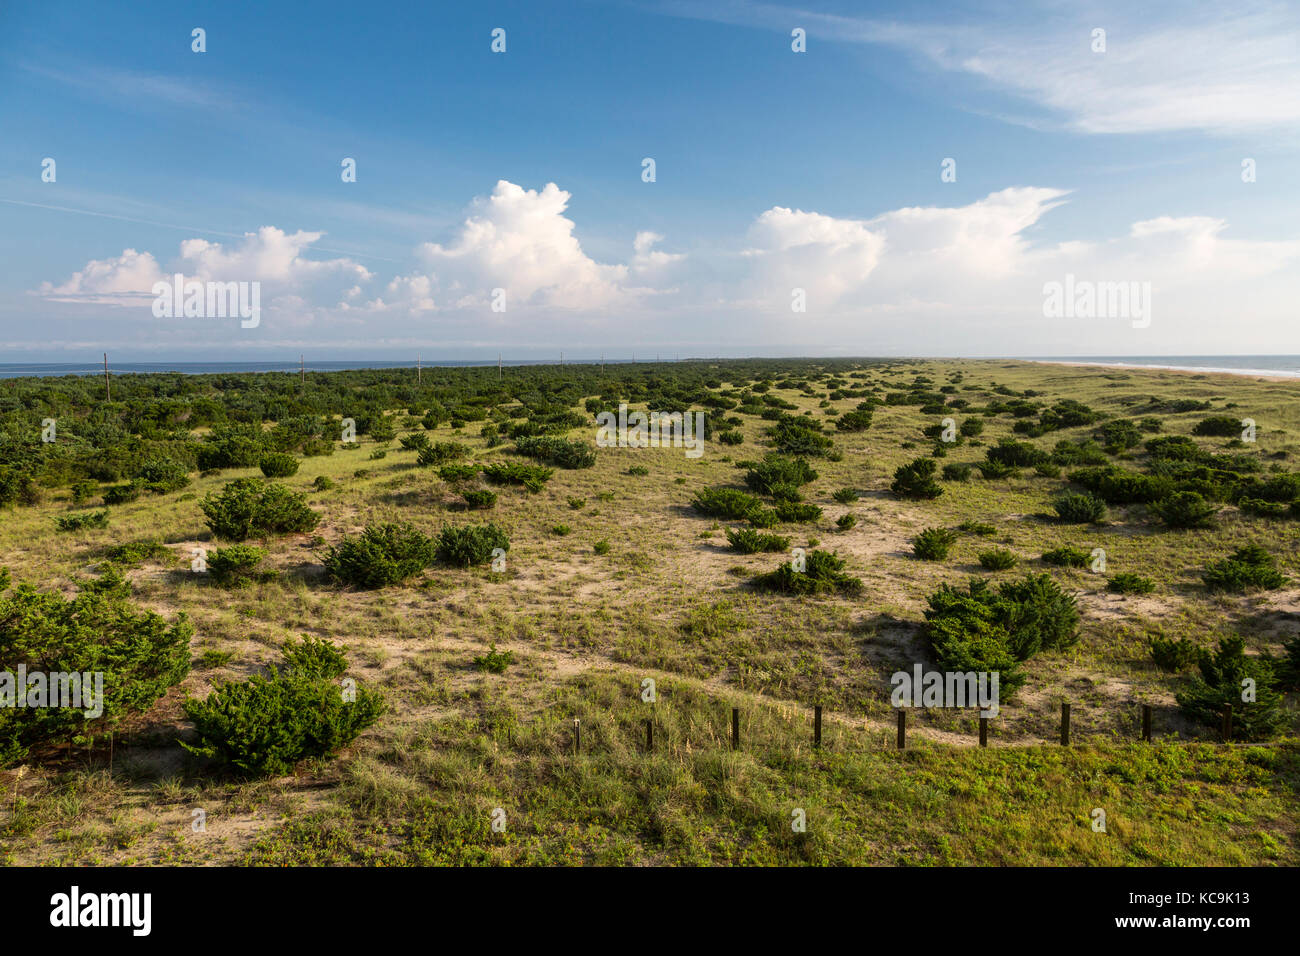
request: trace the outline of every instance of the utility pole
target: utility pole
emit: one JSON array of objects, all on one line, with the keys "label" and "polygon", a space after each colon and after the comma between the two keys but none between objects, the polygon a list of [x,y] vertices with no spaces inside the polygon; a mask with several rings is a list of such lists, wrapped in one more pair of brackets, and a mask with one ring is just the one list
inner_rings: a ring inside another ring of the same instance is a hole
[{"label": "utility pole", "polygon": [[304,357],[300,352],[300,378],[301,382],[305,387],[305,361]]},{"label": "utility pole", "polygon": [[503,376],[502,368],[502,364],[501,353],[499,353],[498,358],[498,363],[499,379]]},{"label": "utility pole", "polygon": [[417,385],[422,384],[422,372],[421,357],[419,353],[417,353]]},{"label": "utility pole", "polygon": [[106,401],[111,402],[111,387],[106,352],[103,355],[103,359],[106,390]]}]

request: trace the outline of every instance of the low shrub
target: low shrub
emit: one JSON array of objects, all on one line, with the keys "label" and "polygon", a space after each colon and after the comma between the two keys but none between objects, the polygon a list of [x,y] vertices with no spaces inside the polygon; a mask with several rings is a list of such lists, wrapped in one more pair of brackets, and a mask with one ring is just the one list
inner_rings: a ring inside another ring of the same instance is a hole
[{"label": "low shrub", "polygon": [[294,456],[286,453],[273,452],[262,456],[258,466],[265,477],[270,478],[281,478],[290,477],[296,474],[299,468],[299,462]]},{"label": "low shrub", "polygon": [[1144,594],[1151,593],[1154,589],[1154,583],[1149,579],[1133,573],[1121,572],[1108,578],[1107,589],[1113,593],[1124,594]]},{"label": "low shrub", "polygon": [[73,532],[93,528],[106,528],[108,524],[108,513],[106,510],[95,512],[82,512],[54,517],[57,530],[61,532]]},{"label": "low shrub", "polygon": [[437,550],[430,538],[408,524],[387,523],[366,527],[360,536],[344,538],[339,544],[330,548],[324,561],[327,578],[338,584],[365,590],[371,590],[397,584],[418,573],[433,563]]},{"label": "low shrub", "polygon": [[498,651],[495,642],[490,642],[488,652],[473,659],[472,664],[478,669],[489,673],[498,674],[504,673],[514,659],[513,652],[508,650],[504,651]]},{"label": "low shrub", "polygon": [[337,682],[347,668],[345,658],[328,642],[311,642],[305,647],[286,647],[282,669],[272,667],[267,674],[220,684],[205,699],[189,698],[184,705],[185,714],[194,724],[199,743],[181,743],[188,752],[212,759],[246,776],[275,776],[290,773],[297,762],[310,757],[328,757],[349,744],[384,712],[382,695],[363,686],[344,693]]},{"label": "low shrub", "polygon": [[[1198,662],[1200,673],[1186,690],[1175,696],[1180,708],[1189,719],[1211,727],[1220,727],[1223,711],[1231,705],[1233,737],[1246,740],[1263,740],[1273,736],[1285,726],[1288,718],[1283,708],[1281,695],[1273,688],[1276,680],[1273,669],[1268,662],[1245,656],[1243,638],[1234,636],[1221,639],[1217,650],[1211,654],[1205,654]],[[1243,681],[1248,679],[1254,681],[1255,701],[1243,703]]]},{"label": "low shrub", "polygon": [[477,510],[488,510],[493,508],[497,501],[497,494],[487,489],[478,489],[462,492],[462,497],[469,508]]},{"label": "low shrub", "polygon": [[124,715],[143,713],[189,673],[193,627],[182,613],[171,623],[155,613],[132,604],[123,576],[111,564],[100,579],[82,584],[80,592],[70,599],[57,592],[43,593],[24,583],[7,590],[8,575],[0,569],[0,647],[3,651],[3,668],[13,673],[21,666],[34,673],[54,668],[67,673],[103,673],[101,715],[86,716],[96,702],[83,697],[84,707],[0,706],[0,767],[27,760],[30,752],[113,726]]},{"label": "low shrub", "polygon": [[860,496],[853,488],[840,488],[832,494],[833,501],[843,504],[850,504],[858,501]]},{"label": "low shrub", "polygon": [[849,513],[841,516],[836,520],[836,525],[843,531],[851,530],[858,522],[856,515]]},{"label": "low shrub", "polygon": [[1154,663],[1163,670],[1178,672],[1198,664],[1208,653],[1186,638],[1175,640],[1156,637],[1151,640],[1151,653]]},{"label": "low shrub", "polygon": [[743,520],[762,508],[762,501],[752,494],[732,488],[705,488],[698,492],[692,500],[691,505],[698,512],[706,516],[730,520]]},{"label": "low shrub", "polygon": [[957,533],[950,529],[937,527],[931,527],[923,530],[911,539],[913,555],[919,560],[934,561],[946,560],[958,537]]},{"label": "low shrub", "polygon": [[802,503],[786,501],[779,501],[774,508],[778,520],[782,522],[797,523],[804,523],[819,520],[822,516],[823,512],[820,507],[809,503]]},{"label": "low shrub", "polygon": [[1218,508],[1205,500],[1201,494],[1189,491],[1174,493],[1162,500],[1153,503],[1149,506],[1152,513],[1162,520],[1165,525],[1172,528],[1189,528],[1204,527],[1212,524]]},{"label": "low shrub", "polygon": [[1079,548],[1066,546],[1042,554],[1042,560],[1047,563],[1058,566],[1082,568],[1088,565],[1091,555],[1089,551]]},{"label": "low shrub", "polygon": [[1069,523],[1101,523],[1106,518],[1107,510],[1105,502],[1089,494],[1071,493],[1058,498],[1054,503],[1054,508],[1061,521]]},{"label": "low shrub", "polygon": [[811,549],[804,557],[805,566],[803,571],[797,571],[792,563],[784,563],[773,571],[753,578],[751,583],[761,591],[794,595],[815,595],[837,593],[852,595],[860,593],[863,585],[860,579],[852,577],[844,572],[845,561],[833,553]]},{"label": "low shrub", "polygon": [[1015,566],[1018,562],[1017,555],[1005,549],[991,549],[978,553],[978,560],[981,566],[988,570],[998,571],[1007,570]]},{"label": "low shrub", "polygon": [[275,571],[258,571],[258,566],[267,555],[267,551],[261,548],[247,545],[233,545],[226,548],[218,549],[207,556],[207,570],[213,581],[222,586],[235,588],[248,586],[256,582],[269,580],[275,577]]},{"label": "low shrub", "polygon": [[460,568],[489,563],[492,559],[494,549],[509,550],[509,540],[504,530],[493,523],[482,525],[449,526],[444,528],[437,539],[436,550],[437,561]]},{"label": "low shrub", "polygon": [[485,478],[495,484],[518,484],[532,493],[539,493],[554,473],[551,468],[538,465],[526,465],[515,462],[508,463],[496,463],[486,466],[482,470]]},{"label": "low shrub", "polygon": [[313,530],[322,516],[308,507],[303,494],[293,492],[284,486],[249,477],[237,479],[226,484],[220,493],[211,492],[199,503],[209,529],[219,539],[239,542],[255,536],[266,537],[279,534],[304,533]]},{"label": "low shrub", "polygon": [[900,498],[919,499],[923,500],[934,499],[942,495],[943,490],[933,478],[937,463],[931,458],[918,458],[896,469],[890,491]]},{"label": "low shrub", "polygon": [[456,442],[436,442],[424,445],[419,448],[417,460],[419,465],[424,466],[442,465],[468,456],[470,452],[469,446]]},{"label": "low shrub", "polygon": [[950,463],[943,466],[942,473],[943,479],[948,481],[963,482],[969,482],[972,468],[970,464],[962,463]]},{"label": "low shrub", "polygon": [[1284,586],[1286,579],[1277,569],[1274,557],[1260,546],[1251,544],[1237,550],[1230,557],[1211,564],[1202,573],[1202,579],[1209,590],[1241,593],[1252,589],[1273,590]]},{"label": "low shrub", "polygon": [[726,529],[726,536],[732,550],[744,554],[782,552],[788,550],[791,538],[774,534],[764,534],[752,529]]}]

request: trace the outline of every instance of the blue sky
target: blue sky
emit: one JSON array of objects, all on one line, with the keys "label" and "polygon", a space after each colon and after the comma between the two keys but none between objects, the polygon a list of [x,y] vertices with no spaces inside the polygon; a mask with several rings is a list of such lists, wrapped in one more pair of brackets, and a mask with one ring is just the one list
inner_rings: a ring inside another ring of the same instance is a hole
[{"label": "blue sky", "polygon": [[[302,352],[318,358],[572,354],[1139,354],[1300,352],[1295,308],[1300,292],[1300,17],[1285,5],[877,4],[703,3],[360,4],[84,3],[0,6],[0,351],[9,361],[78,360],[107,348],[122,360],[272,358]],[[255,329],[224,318],[156,318],[151,281],[179,271],[194,281],[260,281],[263,313]],[[1064,320],[1044,316],[1044,284],[1065,277],[1151,285],[1150,323],[1119,316]],[[357,160],[356,183],[340,180],[342,158]],[[506,53],[491,52],[491,30],[506,29]],[[793,28],[807,30],[807,52],[791,51]],[[956,182],[940,181],[940,163],[955,158]],[[206,53],[191,51],[193,28],[206,30]],[[41,181],[43,158],[56,160],[56,181]],[[656,181],[642,181],[642,158],[655,159]],[[804,289],[807,311],[792,311],[792,290]],[[505,312],[492,311],[493,289],[505,289]],[[1244,158],[1256,162],[1256,181],[1242,182]],[[1106,30],[1106,50],[1093,50],[1095,28]]]}]

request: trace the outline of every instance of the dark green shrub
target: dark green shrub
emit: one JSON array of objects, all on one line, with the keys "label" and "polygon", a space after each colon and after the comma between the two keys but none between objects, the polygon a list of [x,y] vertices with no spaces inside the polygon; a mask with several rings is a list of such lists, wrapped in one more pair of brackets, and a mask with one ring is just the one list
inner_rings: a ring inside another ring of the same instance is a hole
[{"label": "dark green shrub", "polygon": [[169,458],[157,458],[146,462],[139,471],[137,478],[144,483],[145,488],[155,494],[163,494],[180,490],[190,484],[187,467],[182,463]]},{"label": "dark green shrub", "polygon": [[986,569],[996,571],[1008,570],[1018,564],[1018,557],[1013,553],[1004,549],[992,549],[978,553],[979,564]]},{"label": "dark green shrub", "polygon": [[610,542],[606,539],[597,540],[593,545],[593,553],[597,555],[605,555],[609,553],[610,549]]},{"label": "dark green shrub", "polygon": [[836,555],[826,551],[810,550],[805,555],[805,567],[803,571],[796,571],[792,563],[784,563],[773,571],[753,578],[751,583],[760,590],[777,593],[799,595],[814,595],[836,593],[851,595],[859,593],[862,588],[861,580],[844,573],[845,562]]},{"label": "dark green shrub", "polygon": [[594,448],[580,441],[571,441],[551,436],[524,436],[516,439],[516,451],[523,455],[567,469],[577,469],[593,467],[596,462],[596,452]]},{"label": "dark green shrub", "polygon": [[1108,590],[1114,593],[1125,594],[1144,594],[1151,593],[1154,589],[1154,583],[1149,579],[1130,572],[1122,572],[1109,577],[1107,584]]},{"label": "dark green shrub", "polygon": [[850,530],[856,526],[858,518],[851,513],[842,515],[836,521],[836,526],[845,531]]},{"label": "dark green shrub", "polygon": [[26,760],[32,749],[69,741],[112,726],[125,714],[142,713],[190,672],[189,644],[194,629],[183,613],[170,624],[156,613],[140,609],[130,602],[122,574],[111,567],[101,579],[83,584],[80,592],[70,600],[57,592],[43,593],[25,583],[7,591],[8,575],[0,571],[0,648],[3,669],[15,674],[19,665],[32,672],[54,670],[66,673],[102,673],[102,716],[86,716],[94,702],[83,697],[84,707],[54,706],[0,707],[0,766]]},{"label": "dark green shrub", "polygon": [[1019,469],[1015,466],[998,462],[987,461],[976,464],[984,480],[998,480],[1019,475]]},{"label": "dark green shrub", "polygon": [[1274,501],[1252,498],[1240,498],[1238,502],[1238,506],[1242,513],[1254,516],[1275,518],[1288,517],[1291,512],[1291,505],[1285,502]]},{"label": "dark green shrub", "polygon": [[478,466],[465,464],[451,464],[440,466],[438,474],[441,479],[449,483],[457,483],[471,480],[477,476],[480,470]]},{"label": "dark green shrub", "polygon": [[437,550],[430,538],[408,524],[387,523],[366,527],[361,536],[344,538],[339,544],[329,549],[324,562],[327,577],[335,583],[367,590],[398,584],[432,564]]},{"label": "dark green shrub", "polygon": [[1191,528],[1209,526],[1219,510],[1216,506],[1208,502],[1197,492],[1184,491],[1174,493],[1162,500],[1151,504],[1149,509],[1170,528]]},{"label": "dark green shrub", "polygon": [[129,483],[111,486],[104,491],[103,500],[105,505],[117,505],[137,501],[144,489],[143,482],[133,481]]},{"label": "dark green shrub", "polygon": [[229,547],[215,550],[207,557],[207,567],[212,580],[223,587],[245,587],[259,581],[269,580],[275,576],[274,571],[259,571],[257,567],[268,553],[262,548],[244,545],[233,545]]},{"label": "dark green shrub", "polygon": [[[1275,676],[1269,662],[1247,657],[1244,652],[1244,639],[1235,636],[1220,639],[1218,651],[1205,655],[1199,662],[1200,676],[1193,679],[1191,687],[1175,696],[1180,708],[1188,718],[1211,727],[1220,727],[1223,710],[1231,705],[1233,737],[1246,740],[1263,740],[1273,736],[1285,726],[1288,718],[1282,707],[1282,697],[1274,690]],[[1243,681],[1248,679],[1254,682],[1255,700],[1250,702],[1243,701]]]},{"label": "dark green shrub", "polygon": [[264,476],[268,478],[281,478],[290,477],[296,474],[299,468],[299,462],[293,455],[277,452],[272,452],[263,456],[259,463],[259,467]]},{"label": "dark green shrub", "polygon": [[1244,429],[1240,419],[1227,416],[1213,416],[1201,420],[1192,429],[1193,434],[1199,436],[1230,437],[1239,437]]},{"label": "dark green shrub", "polygon": [[1013,439],[1005,438],[1000,440],[997,446],[990,448],[986,451],[986,459],[991,463],[1015,467],[1032,467],[1047,460],[1047,454],[1032,444],[1025,442],[1018,442]]},{"label": "dark green shrub", "polygon": [[812,504],[786,501],[779,501],[774,508],[778,520],[782,522],[801,523],[816,521],[822,517],[823,512],[820,507]]},{"label": "dark green shrub", "polygon": [[1151,640],[1151,653],[1154,663],[1163,670],[1177,672],[1198,664],[1208,653],[1186,638],[1175,640],[1156,637]]},{"label": "dark green shrub", "polygon": [[135,565],[151,559],[168,558],[172,552],[157,538],[149,538],[112,547],[107,550],[106,557],[111,561],[120,565]]},{"label": "dark green shrub", "polygon": [[960,482],[965,482],[969,481],[972,469],[970,464],[960,463],[950,463],[944,465],[942,472],[944,480]]},{"label": "dark green shrub", "polygon": [[399,443],[403,449],[411,451],[418,451],[429,446],[430,442],[427,434],[420,432],[415,432],[402,436]]},{"label": "dark green shrub", "polygon": [[796,489],[800,486],[816,480],[818,476],[805,459],[788,457],[777,455],[768,455],[762,462],[756,463],[746,472],[745,483],[753,492],[781,497],[785,496],[776,492],[792,488]]},{"label": "dark green shrub", "polygon": [[784,552],[790,547],[790,538],[773,534],[763,534],[751,529],[726,529],[726,535],[732,550],[745,554],[749,554],[765,552]]},{"label": "dark green shrub", "polygon": [[871,410],[853,410],[840,415],[835,422],[838,430],[849,432],[859,432],[867,429],[872,425],[873,416]]},{"label": "dark green shrub", "polygon": [[369,688],[357,687],[351,691],[339,683],[341,655],[301,650],[287,654],[283,671],[272,667],[267,674],[218,685],[206,699],[189,698],[184,705],[186,716],[194,723],[198,744],[181,743],[191,753],[210,758],[248,776],[283,775],[291,772],[296,763],[308,757],[328,757],[349,744],[384,712],[383,697]]},{"label": "dark green shrub", "polygon": [[509,550],[509,542],[505,531],[495,524],[490,523],[485,525],[448,526],[442,530],[437,541],[436,556],[439,561],[452,566],[465,567],[487,563],[492,560],[494,549]]},{"label": "dark green shrub", "polygon": [[95,512],[81,512],[55,517],[55,523],[58,530],[62,532],[71,532],[83,530],[90,528],[106,528],[108,524],[108,512],[106,510]]},{"label": "dark green shrub", "polygon": [[810,420],[787,415],[778,420],[775,426],[770,431],[774,447],[779,451],[789,455],[807,457],[823,457],[833,446],[833,440],[822,434],[818,426]]},{"label": "dark green shrub", "polygon": [[706,516],[731,520],[740,520],[745,519],[762,508],[762,501],[754,495],[733,488],[705,488],[698,492],[692,500],[691,505],[697,511]]},{"label": "dark green shrub", "polygon": [[462,493],[462,497],[470,509],[485,510],[493,508],[497,501],[497,494],[487,489],[478,489]]},{"label": "dark green shrub", "polygon": [[482,471],[487,480],[495,484],[519,484],[532,493],[539,493],[546,483],[553,475],[553,469],[538,465],[526,465],[514,462],[508,463],[496,463],[483,467]]},{"label": "dark green shrub", "polygon": [[323,491],[330,490],[335,487],[334,482],[327,476],[322,475],[316,477],[313,482],[313,489],[317,491]]},{"label": "dark green shrub", "polygon": [[228,482],[220,493],[210,493],[199,503],[214,537],[230,541],[243,541],[250,537],[267,537],[279,534],[304,533],[313,530],[322,516],[307,506],[304,495],[294,492],[283,486],[248,477]]},{"label": "dark green shrub", "polygon": [[1054,502],[1054,508],[1062,521],[1070,523],[1101,523],[1105,519],[1107,512],[1105,502],[1089,494],[1070,493],[1063,496]]},{"label": "dark green shrub", "polygon": [[838,503],[845,504],[853,503],[859,500],[859,495],[853,488],[842,488],[835,491],[832,495],[832,499]]},{"label": "dark green shrub", "polygon": [[936,462],[930,458],[918,458],[896,469],[890,491],[900,498],[921,499],[933,499],[942,495],[943,490],[935,481],[933,476],[936,469]]},{"label": "dark green shrub", "polygon": [[1275,590],[1285,585],[1286,580],[1276,567],[1275,558],[1262,547],[1252,544],[1235,551],[1230,557],[1211,564],[1202,573],[1202,580],[1211,591],[1243,592],[1253,589]]},{"label": "dark green shrub", "polygon": [[722,431],[717,434],[718,441],[724,445],[733,446],[742,444],[744,440],[744,434],[738,430],[731,429]]},{"label": "dark green shrub", "polygon": [[913,554],[917,559],[931,561],[939,561],[947,558],[958,537],[957,533],[948,528],[932,527],[925,529],[912,538],[912,546]]},{"label": "dark green shrub", "polygon": [[958,525],[956,530],[963,533],[986,537],[995,534],[997,530],[995,526],[991,524],[967,520]]},{"label": "dark green shrub", "polygon": [[455,460],[466,457],[470,452],[469,446],[455,442],[436,442],[422,446],[419,450],[417,461],[422,466],[442,465]]},{"label": "dark green shrub", "polygon": [[1090,552],[1083,549],[1066,546],[1043,554],[1041,559],[1047,563],[1058,566],[1083,568],[1087,566],[1091,556]]},{"label": "dark green shrub", "polygon": [[495,642],[490,642],[489,650],[486,654],[473,658],[473,665],[480,670],[490,673],[499,674],[504,673],[508,667],[513,662],[514,656],[512,651],[498,651]]}]

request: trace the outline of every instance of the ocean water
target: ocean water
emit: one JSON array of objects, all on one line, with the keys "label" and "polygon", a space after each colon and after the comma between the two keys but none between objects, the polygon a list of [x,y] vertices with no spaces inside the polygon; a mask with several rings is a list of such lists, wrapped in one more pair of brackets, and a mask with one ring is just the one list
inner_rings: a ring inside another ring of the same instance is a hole
[{"label": "ocean water", "polygon": [[1029,360],[1075,364],[1080,363],[1118,367],[1165,369],[1206,373],[1225,373],[1300,378],[1300,355],[1201,355],[1197,356],[1098,356],[1034,357]]},{"label": "ocean water", "polygon": [[[1195,356],[1058,356],[1006,357],[1029,361],[1100,365],[1122,368],[1151,368],[1211,373],[1215,372],[1300,378],[1300,355],[1199,355]],[[198,362],[110,363],[110,370],[114,375],[155,373],[218,374],[265,372],[298,373],[299,362],[262,361],[258,362]],[[0,365],[0,378],[77,375],[103,375],[102,363],[13,363]],[[335,371],[366,369],[415,368],[411,361],[383,361],[345,360],[305,362],[307,371]],[[496,365],[495,360],[440,360],[423,363],[425,368],[483,367]],[[511,367],[556,364],[551,360],[503,360],[502,365]],[[598,359],[569,360],[566,364],[598,364]],[[606,364],[624,364],[628,359],[610,359]]]},{"label": "ocean water", "polygon": [[[264,361],[260,362],[205,362],[109,363],[109,370],[114,375],[159,373],[218,374],[276,372],[297,373],[301,370],[299,362]],[[81,375],[103,375],[103,363],[14,363],[0,365],[0,379],[19,377]],[[348,360],[344,361],[309,361],[305,363],[306,370],[318,372],[369,369],[416,368],[412,361],[382,361]],[[488,367],[497,365],[497,360],[442,360],[423,362],[423,368]],[[556,364],[553,360],[502,360],[501,365],[508,367]],[[565,364],[600,364],[600,360],[567,360]],[[606,364],[621,364],[627,360],[610,359]]]}]

